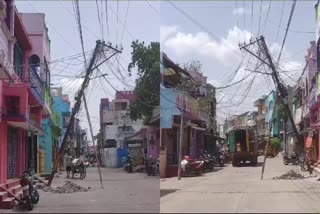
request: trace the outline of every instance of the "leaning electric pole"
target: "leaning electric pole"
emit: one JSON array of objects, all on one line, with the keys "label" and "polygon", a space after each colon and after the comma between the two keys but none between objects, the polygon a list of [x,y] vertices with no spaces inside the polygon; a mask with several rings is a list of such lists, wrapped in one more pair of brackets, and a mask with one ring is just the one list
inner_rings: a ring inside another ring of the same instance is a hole
[{"label": "leaning electric pole", "polygon": [[[80,88],[76,95],[75,100],[76,101],[74,106],[72,110],[71,116],[65,133],[63,137],[62,145],[61,146],[59,150],[58,156],[54,161],[53,168],[48,182],[48,186],[51,186],[52,181],[57,170],[59,165],[59,161],[62,156],[63,156],[65,147],[66,146],[68,137],[71,129],[74,123],[75,117],[78,112],[79,112],[81,104],[81,101],[84,96],[85,89],[88,87],[91,75],[94,70],[107,61],[116,54],[121,53],[121,51],[111,46],[111,44],[105,44],[105,42],[98,40],[97,42],[96,40],[96,45],[91,58],[88,66],[86,69],[86,73],[84,79]],[[107,57],[101,62],[96,65],[95,65],[98,57],[102,53],[104,53],[106,47],[108,49],[112,52],[109,57]]]},{"label": "leaning electric pole", "polygon": [[[293,117],[287,102],[286,98],[288,94],[285,87],[284,86],[280,81],[276,68],[273,62],[267,46],[266,44],[263,36],[259,37],[261,38],[258,38],[254,41],[248,44],[244,44],[239,48],[245,50],[262,62],[268,66],[271,70],[271,75],[276,86],[279,93],[280,94],[275,96],[279,96],[280,99],[285,109],[288,114],[289,119],[292,125],[294,133],[298,142],[302,141],[301,140],[299,134],[295,125]],[[257,50],[259,54],[257,54],[247,48],[255,44],[257,44]],[[263,59],[259,56],[257,56],[261,54],[260,53],[266,57]]]}]

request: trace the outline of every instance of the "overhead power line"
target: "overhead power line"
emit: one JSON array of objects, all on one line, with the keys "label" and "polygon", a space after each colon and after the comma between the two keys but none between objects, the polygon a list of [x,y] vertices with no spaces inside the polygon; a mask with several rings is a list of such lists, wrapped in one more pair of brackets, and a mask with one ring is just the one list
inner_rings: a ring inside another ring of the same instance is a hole
[{"label": "overhead power line", "polygon": [[[184,11],[184,10],[180,8],[174,3],[170,0],[169,0],[166,2],[173,6],[176,10],[187,18],[192,22],[199,27],[204,31],[207,33],[213,38],[219,41],[221,40],[219,39],[221,38],[210,31],[203,25],[190,15]],[[229,43],[223,40],[220,41],[228,46],[232,49],[234,54],[237,56],[238,56],[242,57],[236,48],[235,48]]]},{"label": "overhead power line", "polygon": [[159,15],[160,15],[159,11],[155,9],[151,3],[150,4],[148,0],[145,0],[145,1],[153,10],[154,11]]},{"label": "overhead power line", "polygon": [[280,51],[277,61],[276,65],[277,64],[278,66],[281,56],[284,46],[284,44],[285,44],[288,32],[288,31],[290,27],[291,22],[295,8],[296,4],[297,1],[295,0],[293,0],[291,9],[287,25],[285,34],[281,47]]}]

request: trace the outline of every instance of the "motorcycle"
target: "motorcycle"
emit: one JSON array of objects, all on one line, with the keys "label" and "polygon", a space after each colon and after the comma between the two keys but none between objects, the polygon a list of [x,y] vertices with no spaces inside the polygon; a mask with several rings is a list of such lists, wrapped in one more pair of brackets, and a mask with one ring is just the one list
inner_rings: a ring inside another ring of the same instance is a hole
[{"label": "motorcycle", "polygon": [[190,157],[189,156],[185,156],[183,160],[181,161],[181,165],[182,175],[185,176],[191,174],[201,175],[203,171],[204,163],[204,161],[198,161],[190,159]]},{"label": "motorcycle", "polygon": [[218,152],[219,158],[218,159],[218,163],[219,167],[223,167],[225,163],[225,157],[224,152],[225,151],[221,150]]},{"label": "motorcycle", "polygon": [[213,171],[215,163],[214,157],[209,154],[205,152],[204,154],[200,155],[200,159],[198,160],[203,161],[204,161],[203,168],[203,172],[209,171],[209,172]]},{"label": "motorcycle", "polygon": [[151,158],[153,157],[151,155],[146,161],[146,171],[149,177],[151,175],[155,176],[157,169],[157,161]]},{"label": "motorcycle", "polygon": [[287,164],[292,163],[294,165],[298,165],[300,161],[300,160],[299,156],[296,153],[292,153],[292,155],[284,154],[283,157],[283,161],[284,165],[289,165]]},{"label": "motorcycle", "polygon": [[[20,184],[22,187],[23,192],[22,197],[18,202],[23,205],[24,205],[26,209],[30,211],[31,210],[33,209],[33,204],[37,204],[39,201],[40,195],[39,197],[39,192],[38,192],[34,183],[34,178],[32,174],[31,176],[31,171],[30,169],[27,171],[23,172],[21,182],[20,180]],[[18,199],[16,198],[15,198],[16,200]]]},{"label": "motorcycle", "polygon": [[126,165],[125,163],[125,169],[128,173],[132,173],[133,169],[132,168],[132,164],[131,159],[129,154],[127,157]]}]

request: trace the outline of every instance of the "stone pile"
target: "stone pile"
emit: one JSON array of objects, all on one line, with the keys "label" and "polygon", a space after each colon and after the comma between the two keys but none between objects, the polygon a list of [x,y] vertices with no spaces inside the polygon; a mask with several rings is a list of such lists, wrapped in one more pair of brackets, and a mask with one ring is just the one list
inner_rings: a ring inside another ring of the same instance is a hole
[{"label": "stone pile", "polygon": [[48,192],[64,194],[65,193],[83,192],[87,192],[92,189],[89,187],[87,188],[79,186],[78,185],[73,183],[69,181],[65,181],[67,182],[61,187],[54,188],[50,187],[43,187],[43,191]]},{"label": "stone pile", "polygon": [[304,176],[298,173],[293,170],[290,170],[290,171],[280,176],[279,176],[273,178],[274,180],[277,179],[292,180],[303,179],[304,177]]}]

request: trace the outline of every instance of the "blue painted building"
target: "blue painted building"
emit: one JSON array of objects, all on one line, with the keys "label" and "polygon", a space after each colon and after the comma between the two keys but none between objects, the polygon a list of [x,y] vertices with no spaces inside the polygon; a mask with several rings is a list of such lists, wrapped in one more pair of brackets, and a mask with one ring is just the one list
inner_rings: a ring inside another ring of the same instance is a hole
[{"label": "blue painted building", "polygon": [[62,130],[61,136],[58,142],[59,149],[61,147],[62,141],[67,128],[71,111],[70,108],[70,102],[68,96],[69,95],[63,95],[62,93],[62,89],[61,87],[59,88],[51,88],[51,92],[53,100],[53,108],[57,115],[59,119],[59,128],[60,126]]},{"label": "blue painted building", "polygon": [[269,136],[269,124],[272,123],[273,123],[272,133],[273,137],[275,137],[279,136],[279,117],[278,112],[275,112],[273,121],[271,121],[274,107],[276,100],[276,91],[272,91],[265,99],[266,111],[265,118],[265,122],[267,126],[266,131],[266,135]]}]

